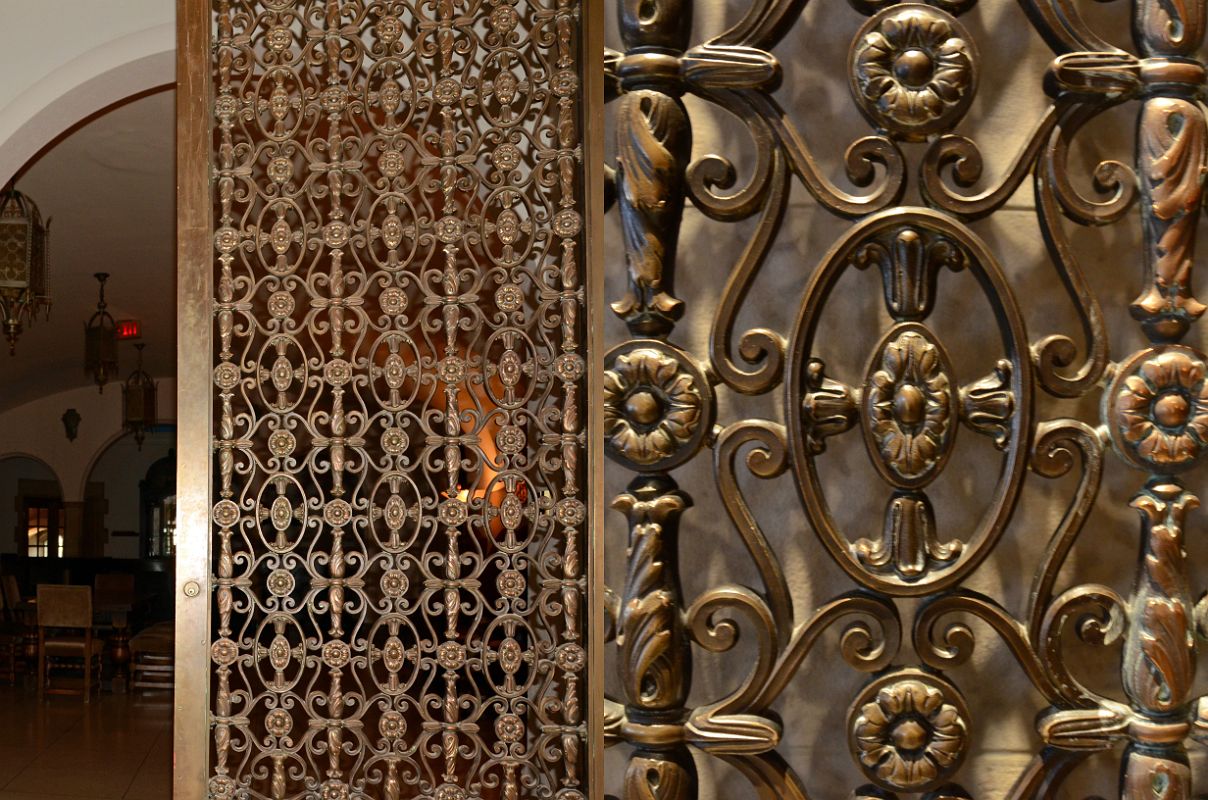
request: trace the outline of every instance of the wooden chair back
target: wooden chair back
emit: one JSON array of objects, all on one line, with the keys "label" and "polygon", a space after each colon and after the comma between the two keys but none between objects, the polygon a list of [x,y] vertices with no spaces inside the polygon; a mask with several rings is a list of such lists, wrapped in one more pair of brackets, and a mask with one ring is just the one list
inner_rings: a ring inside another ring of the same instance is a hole
[{"label": "wooden chair back", "polygon": [[93,618],[92,587],[54,584],[38,584],[37,589],[37,617],[39,627],[51,627],[91,629]]}]

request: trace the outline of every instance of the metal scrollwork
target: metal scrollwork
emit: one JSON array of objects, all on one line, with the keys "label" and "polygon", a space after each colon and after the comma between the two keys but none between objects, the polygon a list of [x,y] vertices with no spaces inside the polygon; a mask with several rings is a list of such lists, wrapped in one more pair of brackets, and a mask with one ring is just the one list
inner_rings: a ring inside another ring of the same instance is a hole
[{"label": "metal scrollwork", "polygon": [[[807,798],[812,773],[780,751],[798,710],[778,706],[810,655],[870,675],[849,706],[846,725],[855,797],[970,797],[958,781],[991,719],[977,720],[962,696],[975,647],[1003,649],[1036,692],[1038,753],[1003,794],[1009,800],[1054,796],[1088,753],[1123,747],[1119,795],[1130,800],[1188,800],[1192,795],[1188,742],[1208,743],[1208,699],[1196,696],[1195,669],[1208,601],[1192,589],[1184,541],[1197,500],[1189,482],[1208,448],[1208,358],[1188,334],[1204,313],[1192,280],[1208,153],[1203,52],[1208,0],[1133,0],[1102,12],[1131,16],[1132,48],[1100,36],[1071,0],[1020,0],[994,23],[1027,26],[1053,51],[1048,70],[1033,86],[1048,101],[1000,176],[983,176],[983,146],[964,129],[987,66],[980,54],[1000,44],[976,18],[976,0],[848,0],[864,21],[851,27],[845,77],[852,105],[872,127],[843,154],[846,189],[826,178],[794,113],[825,125],[812,107],[785,112],[776,92],[791,77],[776,49],[792,28],[810,26],[805,0],[758,0],[744,5],[726,29],[698,44],[692,40],[692,0],[616,0],[622,39],[604,58],[617,125],[615,206],[623,227],[628,286],[613,306],[631,331],[608,355],[608,447],[615,463],[638,474],[616,505],[628,516],[629,568],[615,607],[623,696],[609,702],[608,741],[631,746],[624,797],[692,800],[702,793],[692,751],[724,760],[764,798]],[[1074,313],[1076,331],[1025,328],[1025,303],[972,223],[1000,212],[1030,177],[1034,187],[1035,226]],[[1141,475],[1131,505],[1140,514],[1140,559],[1113,582],[1064,584],[1103,481],[1109,454]],[[1028,479],[1068,488],[1059,520],[1039,538],[1026,606],[1017,610],[966,585],[1000,545]],[[797,295],[791,324],[780,330],[762,321],[758,283],[789,236],[789,191],[800,188],[847,225],[826,252],[807,263]],[[1144,240],[1131,281],[1132,302],[1114,309],[1135,320],[1142,342],[1113,355],[1107,312],[1077,243],[1136,214]],[[696,550],[728,534],[742,544],[753,585],[707,583],[698,598],[682,598],[677,537]],[[733,265],[696,264],[676,277],[681,218],[688,202],[714,226],[742,222],[749,233]],[[1121,105],[1137,106],[1137,150],[1129,163],[1104,158],[1086,175],[1072,157],[1092,120]],[[815,536],[853,587],[816,605],[785,567],[786,553]],[[967,451],[987,460],[993,488],[983,495],[959,494],[973,522],[948,531],[937,498]],[[884,512],[853,524],[831,469],[853,446],[878,479],[858,493],[882,492]],[[751,488],[786,474],[795,482],[808,529],[772,532]],[[724,140],[750,153],[691,154],[696,101],[714,105],[745,125],[745,135]],[[941,313],[956,285],[977,286],[988,309],[972,348],[954,348]],[[720,697],[697,697],[689,682],[699,650],[725,660],[743,638],[754,653]],[[859,273],[879,283],[884,312],[825,327],[822,316],[841,302],[840,282]],[[1085,678],[1067,651],[1074,636],[1087,646],[1121,650],[1116,692]],[[697,309],[672,290],[672,277],[718,287],[715,307]],[[715,486],[697,486],[668,471],[711,456]],[[731,529],[693,509],[689,495],[719,494]],[[856,326],[873,332],[863,353],[833,340]],[[678,340],[680,326],[710,332],[701,355]],[[1045,420],[1047,398],[1074,400]],[[842,15],[825,13],[828,37]]]},{"label": "metal scrollwork", "polygon": [[[584,78],[593,62],[584,51],[585,6],[578,0],[340,0],[215,0],[208,4],[213,33],[214,391],[213,621],[209,797],[258,799],[547,798],[583,800],[588,793],[589,629],[587,281]],[[632,611],[621,618],[627,632],[636,628]]]}]

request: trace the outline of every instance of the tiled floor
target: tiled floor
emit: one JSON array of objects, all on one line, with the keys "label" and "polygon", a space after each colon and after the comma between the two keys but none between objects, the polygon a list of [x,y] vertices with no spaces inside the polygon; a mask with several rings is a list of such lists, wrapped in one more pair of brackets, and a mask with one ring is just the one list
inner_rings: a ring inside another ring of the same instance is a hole
[{"label": "tiled floor", "polygon": [[171,698],[167,692],[119,695],[103,694],[87,706],[77,697],[52,697],[41,703],[34,692],[17,687],[0,687],[0,800],[62,800],[84,798],[99,800],[168,800],[171,796],[172,738],[171,731]]}]

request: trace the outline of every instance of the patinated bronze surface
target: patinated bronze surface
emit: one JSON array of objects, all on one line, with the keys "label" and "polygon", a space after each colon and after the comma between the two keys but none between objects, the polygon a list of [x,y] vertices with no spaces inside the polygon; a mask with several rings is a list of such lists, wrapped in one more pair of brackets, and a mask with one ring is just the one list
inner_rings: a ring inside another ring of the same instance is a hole
[{"label": "patinated bronze surface", "polygon": [[[834,186],[812,157],[808,139],[776,100],[782,68],[772,50],[802,21],[806,0],[753,0],[731,15],[732,26],[705,42],[691,41],[693,0],[614,0],[621,42],[605,56],[617,136],[611,198],[623,229],[628,289],[611,304],[631,334],[605,357],[606,452],[637,476],[613,504],[628,520],[627,571],[610,604],[621,694],[607,702],[608,743],[627,745],[626,799],[693,800],[700,790],[694,752],[722,759],[747,779],[751,797],[805,799],[811,784],[809,765],[787,760],[779,745],[796,709],[772,709],[807,658],[869,673],[864,689],[848,698],[847,737],[862,796],[967,797],[960,780],[973,748],[968,692],[951,673],[968,660],[976,640],[996,637],[1036,690],[1038,747],[1033,762],[996,796],[1048,798],[1092,751],[1120,750],[1120,795],[1131,799],[1174,800],[1192,796],[1187,744],[1208,735],[1208,706],[1193,692],[1198,630],[1203,623],[1185,564],[1184,524],[1198,501],[1188,486],[1208,447],[1208,361],[1187,335],[1204,310],[1190,284],[1205,171],[1205,0],[1131,0],[1133,51],[1099,38],[1067,0],[1019,0],[1018,25],[1030,25],[1052,51],[1051,65],[1035,87],[1050,103],[1004,173],[983,188],[979,144],[956,132],[984,78],[981,56],[995,41],[976,41],[966,15],[978,0],[848,0],[867,21],[853,32],[846,66],[851,101],[874,130],[851,145],[844,163],[855,194]],[[970,223],[998,212],[1029,176],[1035,182],[1035,228],[1081,319],[1081,337],[1027,331],[1019,297],[994,253]],[[824,211],[850,221],[825,255],[810,255],[794,323],[786,329],[736,329],[751,288],[783,231],[790,187],[797,182]],[[1096,499],[1107,452],[1134,471],[1140,554],[1129,594],[1098,584],[1063,585],[1060,574]],[[767,480],[791,472],[811,531],[850,580],[850,590],[819,604],[793,597],[782,563],[740,486],[740,469]],[[964,585],[1000,544],[1027,481],[1061,478],[1079,476],[1056,529],[1021,533],[1046,539],[1025,610],[1015,610]],[[1110,353],[1104,314],[1077,261],[1066,226],[1087,237],[1132,213],[1140,216],[1145,246],[1136,254],[1133,352]],[[715,269],[677,270],[677,244],[686,203],[716,222],[754,221],[753,232],[711,307],[689,308],[675,281],[717,280]],[[886,325],[874,317],[844,319],[846,327],[880,326],[880,341],[860,363],[825,363],[818,354],[834,329],[819,325],[841,279],[854,270],[880,276]],[[839,521],[819,474],[840,437],[860,437],[887,496],[883,518],[855,531]],[[994,488],[976,501],[981,520],[965,531],[941,528],[929,492],[956,452],[989,441]],[[981,362],[957,369],[933,321],[958,273],[973,280],[988,302],[997,333],[975,344]],[[742,540],[758,578],[756,585],[721,584],[684,597],[679,538],[691,532],[693,547],[727,534]],[[1137,106],[1135,165],[1104,161],[1091,177],[1066,164],[1070,146],[1088,121],[1123,102]],[[742,121],[754,152],[740,181],[730,153],[693,157],[689,93]],[[691,679],[698,654],[730,651],[740,637],[755,644],[734,689],[722,697],[694,698]],[[1122,646],[1115,701],[1084,685],[1066,654],[1071,629],[1088,644]],[[779,395],[783,417],[727,418],[718,411],[737,395]],[[1099,413],[1077,418],[1040,418],[1041,396],[1094,400]],[[708,349],[690,353],[677,343],[677,325],[695,314],[711,319]],[[716,484],[680,487],[669,470],[712,457]],[[719,492],[732,524],[692,517],[693,498]],[[841,630],[837,652],[817,652],[833,627]],[[915,187],[922,205],[903,202]]]},{"label": "patinated bronze surface", "polygon": [[[595,84],[599,45],[584,37],[589,16],[580,0],[213,0],[210,6],[210,108],[212,391],[211,623],[208,670],[181,698],[209,689],[209,798],[583,799],[588,792],[592,660],[589,580],[595,559],[589,535],[589,416],[587,224],[595,190],[588,184],[585,87]],[[196,580],[183,588],[188,599],[202,593]]]}]

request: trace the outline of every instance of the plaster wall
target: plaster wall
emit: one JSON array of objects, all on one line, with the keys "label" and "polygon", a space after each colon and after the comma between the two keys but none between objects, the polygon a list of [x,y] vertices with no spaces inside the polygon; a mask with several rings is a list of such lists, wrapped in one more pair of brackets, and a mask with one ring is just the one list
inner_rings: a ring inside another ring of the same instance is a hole
[{"label": "plaster wall", "polygon": [[[111,382],[101,394],[93,385],[54,394],[14,408],[0,415],[0,459],[13,454],[31,455],[45,463],[58,478],[65,502],[81,501],[84,497],[84,487],[98,460],[111,444],[123,436],[121,425],[121,386]],[[158,417],[162,423],[175,421],[175,378],[158,378]],[[61,417],[68,408],[75,408],[82,418],[76,440],[71,441],[66,437]]]},{"label": "plaster wall", "polygon": [[172,82],[175,68],[175,0],[122,0],[116,3],[99,0],[40,0],[36,2],[0,1],[0,51],[3,55],[5,80],[0,82],[0,184],[6,183],[29,159],[60,134],[86,117],[126,97]]}]

